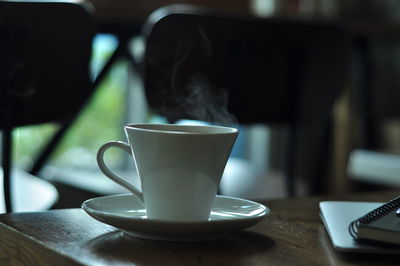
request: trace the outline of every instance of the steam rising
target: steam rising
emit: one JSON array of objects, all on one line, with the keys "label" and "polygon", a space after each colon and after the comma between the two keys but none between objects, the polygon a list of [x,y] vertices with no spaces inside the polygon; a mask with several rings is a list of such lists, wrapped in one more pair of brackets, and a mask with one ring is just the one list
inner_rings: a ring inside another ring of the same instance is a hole
[{"label": "steam rising", "polygon": [[157,86],[161,87],[158,91],[157,95],[154,94],[150,95],[156,99],[155,104],[151,107],[159,113],[166,116],[170,120],[174,121],[180,119],[191,119],[209,122],[214,124],[227,125],[231,125],[236,124],[236,120],[228,111],[228,93],[226,89],[218,87],[211,83],[209,77],[209,69],[213,70],[212,45],[206,33],[202,28],[198,28],[190,37],[180,42],[175,46],[169,58],[170,65],[159,73]]},{"label": "steam rising", "polygon": [[171,123],[181,119],[191,119],[209,122],[214,124],[227,125],[231,125],[236,124],[236,120],[228,111],[228,103],[229,97],[227,89],[220,85],[226,83],[224,75],[218,76],[217,71],[222,73],[215,63],[218,53],[213,50],[213,43],[203,28],[182,27],[178,34],[170,34],[167,39],[162,38],[160,42],[155,42],[147,47],[146,49],[149,54],[147,58],[146,94],[150,108],[160,115],[165,116]]},{"label": "steam rising", "polygon": [[191,117],[197,120],[210,122],[215,124],[228,125],[236,124],[235,118],[228,111],[228,92],[224,89],[213,89],[207,78],[199,74],[197,74],[190,77],[187,84],[187,90],[189,93],[185,99],[182,99],[181,103],[178,109],[183,110]]}]

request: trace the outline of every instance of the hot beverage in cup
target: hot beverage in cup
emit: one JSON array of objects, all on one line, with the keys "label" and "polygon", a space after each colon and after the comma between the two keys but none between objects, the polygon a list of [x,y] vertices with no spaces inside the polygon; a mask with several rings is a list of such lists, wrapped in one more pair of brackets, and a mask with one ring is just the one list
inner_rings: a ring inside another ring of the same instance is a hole
[{"label": "hot beverage in cup", "polygon": [[[225,166],[238,133],[237,129],[228,127],[212,126],[157,124],[134,124],[124,126],[128,142],[114,141],[109,142],[100,147],[97,156],[98,165],[102,172],[113,181],[128,189],[143,202],[149,219],[155,219],[173,221],[203,221],[209,219],[210,213]],[[120,148],[133,156],[140,180],[141,186],[141,191],[126,180],[116,175],[105,165],[103,157],[106,150],[112,147]]]}]

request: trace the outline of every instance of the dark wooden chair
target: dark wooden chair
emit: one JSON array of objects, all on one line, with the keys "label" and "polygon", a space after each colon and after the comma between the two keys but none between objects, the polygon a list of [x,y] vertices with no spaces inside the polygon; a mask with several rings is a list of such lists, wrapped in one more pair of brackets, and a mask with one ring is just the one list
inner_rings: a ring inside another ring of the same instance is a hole
[{"label": "dark wooden chair", "polygon": [[[310,193],[322,193],[323,173],[328,160],[329,148],[329,130],[331,126],[332,107],[345,85],[348,68],[349,39],[345,30],[339,25],[301,21],[220,16],[192,6],[173,5],[161,8],[153,13],[142,30],[146,40],[146,47],[143,65],[144,86],[150,109],[172,121],[182,118],[198,119],[221,124],[232,122],[232,116],[241,124],[250,124],[261,123],[273,126],[286,126],[289,131],[288,148],[285,174],[288,194],[295,195],[295,178],[298,174],[296,166],[306,159],[311,159],[312,169],[309,180]],[[310,129],[317,134],[311,137],[305,132]]]},{"label": "dark wooden chair", "polygon": [[92,39],[94,35],[94,24],[88,11],[82,5],[71,3],[40,1],[0,1],[0,127],[3,136],[2,149],[2,161],[6,206],[7,211],[12,211],[10,192],[10,175],[12,164],[12,130],[17,127],[52,122],[56,122],[61,126],[39,157],[31,172],[37,172],[46,160],[92,93],[93,89],[90,78],[89,69],[89,63],[91,56]]}]

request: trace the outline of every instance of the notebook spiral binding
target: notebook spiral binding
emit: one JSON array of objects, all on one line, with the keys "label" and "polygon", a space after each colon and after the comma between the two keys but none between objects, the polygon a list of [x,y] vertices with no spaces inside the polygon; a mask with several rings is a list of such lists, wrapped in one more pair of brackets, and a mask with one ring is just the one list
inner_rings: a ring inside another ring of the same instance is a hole
[{"label": "notebook spiral binding", "polygon": [[393,199],[379,207],[375,209],[358,219],[350,223],[349,228],[349,232],[353,238],[356,238],[359,225],[362,224],[368,224],[382,217],[398,208],[400,208],[400,196]]}]

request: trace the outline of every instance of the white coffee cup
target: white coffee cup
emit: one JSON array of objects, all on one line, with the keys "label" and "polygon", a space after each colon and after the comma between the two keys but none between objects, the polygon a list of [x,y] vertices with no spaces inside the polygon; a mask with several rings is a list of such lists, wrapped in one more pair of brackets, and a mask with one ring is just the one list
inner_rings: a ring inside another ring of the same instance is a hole
[{"label": "white coffee cup", "polygon": [[[111,141],[101,146],[97,155],[97,161],[100,169],[107,177],[129,190],[143,202],[149,219],[155,219],[173,221],[199,221],[208,220],[211,210],[224,169],[234,143],[239,132],[234,128],[214,126],[158,124],[134,124],[125,126],[125,132],[129,142]],[[124,179],[114,174],[104,163],[104,152],[111,147],[120,148],[133,156],[141,183],[141,191]]]}]

